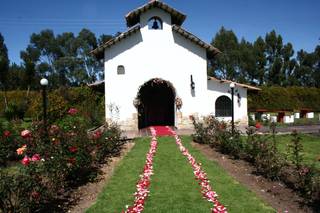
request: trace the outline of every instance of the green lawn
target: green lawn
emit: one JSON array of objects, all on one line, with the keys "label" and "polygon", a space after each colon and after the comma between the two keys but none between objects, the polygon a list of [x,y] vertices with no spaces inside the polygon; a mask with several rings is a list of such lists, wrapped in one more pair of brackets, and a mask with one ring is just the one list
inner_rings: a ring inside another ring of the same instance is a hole
[{"label": "green lawn", "polygon": [[[320,161],[317,159],[320,158],[320,137],[308,134],[301,134],[301,139],[302,137],[301,143],[302,141],[304,152],[303,150],[304,159],[305,163],[310,165],[314,163],[316,167],[316,168],[320,169]],[[291,144],[292,136],[290,135],[277,135],[278,147],[281,152],[286,153],[287,149],[287,144]]]},{"label": "green lawn", "polygon": [[[193,172],[191,166],[187,160],[180,152],[177,147],[173,138],[169,137],[163,137],[158,139],[158,147],[157,152],[154,158],[154,174],[151,178],[150,197],[147,199],[144,212],[161,212],[180,213],[195,212],[199,213],[204,212],[210,212],[211,204],[202,198],[199,186],[194,178]],[[125,205],[132,205],[134,198],[133,194],[136,189],[135,185],[144,166],[147,151],[149,150],[150,138],[142,138],[136,140],[136,144],[132,151],[126,156],[117,168],[109,183],[105,187],[99,196],[97,202],[86,212],[93,213],[120,212],[125,209]],[[183,144],[188,148],[190,153],[202,164],[203,168],[207,173],[213,188],[219,195],[219,201],[227,207],[229,212],[234,212],[238,213],[245,212],[275,212],[272,208],[268,206],[264,203],[251,192],[231,177],[227,175],[225,171],[214,162],[208,160],[198,151],[192,148],[190,144],[191,137],[183,137]]]}]

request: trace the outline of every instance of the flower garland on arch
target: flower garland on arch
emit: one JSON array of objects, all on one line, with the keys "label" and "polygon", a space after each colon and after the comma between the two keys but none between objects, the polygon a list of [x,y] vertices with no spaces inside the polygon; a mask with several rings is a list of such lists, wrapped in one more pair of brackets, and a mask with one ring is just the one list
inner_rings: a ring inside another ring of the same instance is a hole
[{"label": "flower garland on arch", "polygon": [[196,180],[198,180],[199,184],[201,187],[201,192],[204,198],[210,202],[211,202],[215,205],[214,206],[211,210],[212,213],[227,213],[227,211],[226,207],[219,202],[217,198],[218,196],[216,192],[215,193],[209,183],[210,182],[207,177],[207,175],[201,167],[201,164],[196,162],[195,158],[189,153],[188,149],[185,148],[182,143],[181,140],[174,130],[167,126],[168,129],[172,134],[176,141],[177,146],[178,145],[179,149],[184,156],[186,156],[193,169]]},{"label": "flower garland on arch", "polygon": [[183,103],[181,98],[180,97],[176,97],[175,99],[175,103],[178,110],[180,110],[182,107]]},{"label": "flower garland on arch", "polygon": [[128,206],[124,212],[125,213],[140,213],[144,210],[144,206],[146,199],[148,196],[150,191],[149,190],[150,185],[151,181],[151,177],[153,174],[153,158],[156,152],[157,147],[156,130],[152,127],[150,127],[150,129],[152,136],[150,147],[150,148],[147,154],[146,161],[142,175],[140,175],[140,179],[136,185],[137,189],[138,190],[134,193],[135,197],[134,203],[132,206]]}]

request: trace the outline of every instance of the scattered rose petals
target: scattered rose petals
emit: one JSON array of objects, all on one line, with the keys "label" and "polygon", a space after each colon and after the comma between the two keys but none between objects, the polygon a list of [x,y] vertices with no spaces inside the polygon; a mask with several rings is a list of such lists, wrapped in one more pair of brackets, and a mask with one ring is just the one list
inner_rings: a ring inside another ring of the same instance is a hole
[{"label": "scattered rose petals", "polygon": [[132,206],[128,206],[125,212],[126,213],[139,213],[143,211],[144,209],[144,205],[145,201],[149,194],[149,188],[151,179],[151,175],[153,175],[153,158],[156,152],[157,146],[156,132],[154,128],[150,126],[150,129],[152,136],[150,148],[149,152],[147,154],[146,161],[142,175],[139,177],[141,177],[136,186],[137,190],[134,195],[135,195],[135,200],[133,205]]},{"label": "scattered rose petals", "polygon": [[218,197],[217,193],[213,191],[212,187],[210,186],[209,181],[207,177],[207,174],[202,170],[201,165],[202,164],[197,163],[195,159],[183,145],[180,138],[179,137],[171,128],[167,126],[168,130],[171,131],[172,134],[176,141],[177,146],[178,145],[179,149],[184,156],[186,156],[193,169],[196,180],[198,180],[199,184],[201,187],[201,192],[204,198],[215,205],[214,206],[211,210],[213,213],[227,213],[227,209],[218,201],[217,197]]}]

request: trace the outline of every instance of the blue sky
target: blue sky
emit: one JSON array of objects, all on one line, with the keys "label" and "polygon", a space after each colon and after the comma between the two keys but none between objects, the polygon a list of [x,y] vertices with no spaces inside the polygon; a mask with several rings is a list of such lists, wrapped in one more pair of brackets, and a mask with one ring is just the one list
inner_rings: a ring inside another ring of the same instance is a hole
[{"label": "blue sky", "polygon": [[[309,51],[313,51],[316,45],[320,43],[320,0],[165,0],[164,2],[186,14],[187,18],[183,26],[189,31],[193,33],[205,41],[210,42],[218,30],[223,26],[234,31],[237,35],[239,39],[243,37],[250,41],[254,40],[259,36],[264,36],[273,29],[283,36],[284,42],[291,42],[296,51],[302,49]],[[119,31],[124,31],[126,28],[124,17],[128,12],[148,2],[147,0],[28,0],[1,0],[0,15],[0,31],[3,35],[7,46],[9,50],[9,57],[12,62],[20,63],[20,51],[26,48],[29,42],[30,35],[34,32],[39,32],[44,29],[53,29],[56,34],[67,31],[77,33],[83,28],[87,28],[93,31],[96,35],[105,34],[114,34]]]}]

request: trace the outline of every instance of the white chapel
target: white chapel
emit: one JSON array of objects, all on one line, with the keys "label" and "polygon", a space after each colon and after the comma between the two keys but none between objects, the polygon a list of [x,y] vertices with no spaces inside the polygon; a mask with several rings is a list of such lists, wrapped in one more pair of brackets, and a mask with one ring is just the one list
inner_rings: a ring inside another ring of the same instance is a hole
[{"label": "white chapel", "polygon": [[[106,121],[112,120],[118,122],[124,130],[138,130],[154,125],[164,125],[173,126],[179,129],[192,128],[191,115],[199,119],[210,114],[224,120],[231,120],[232,104],[230,90],[231,81],[206,76],[208,60],[213,59],[221,52],[217,49],[186,30],[182,26],[187,16],[161,1],[154,0],[128,13],[125,18],[129,29],[91,52],[98,58],[104,60],[105,80]],[[235,121],[244,125],[248,124],[247,101],[247,90],[257,90],[258,88],[234,82],[235,88],[233,108]]]}]

